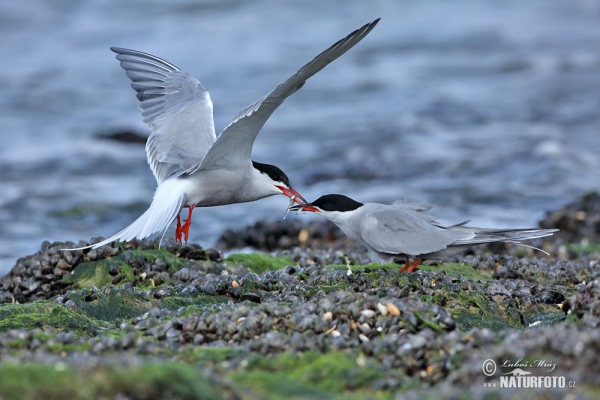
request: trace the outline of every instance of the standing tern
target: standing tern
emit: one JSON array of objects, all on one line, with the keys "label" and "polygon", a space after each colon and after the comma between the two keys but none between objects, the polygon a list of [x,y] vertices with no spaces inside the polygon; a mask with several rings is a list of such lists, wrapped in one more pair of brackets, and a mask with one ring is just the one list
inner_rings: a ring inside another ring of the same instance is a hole
[{"label": "standing tern", "polygon": [[[152,129],[146,145],[147,160],[158,184],[150,207],[133,223],[118,233],[96,244],[80,248],[96,248],[115,241],[126,241],[145,238],[158,231],[164,231],[177,219],[176,240],[181,243],[182,238],[187,241],[194,207],[206,207],[254,201],[280,193],[290,198],[290,205],[307,201],[292,187],[286,174],[276,166],[251,161],[250,157],[254,141],[260,130],[271,115],[287,98],[301,88],[307,80],[361,41],[378,23],[378,19],[356,30],[324,51],[265,96],[239,113],[217,138],[214,129],[212,103],[207,89],[195,78],[170,63],[152,55],[133,50],[112,47],[140,101],[143,120]],[[183,207],[188,207],[188,218],[182,226],[179,215]]]},{"label": "standing tern", "polygon": [[[419,259],[442,260],[476,245],[497,242],[511,243],[527,247],[532,247],[520,243],[521,240],[540,238],[552,235],[558,229],[489,229],[464,226],[468,221],[450,226],[442,226],[431,216],[426,213],[432,207],[425,204],[416,204],[398,200],[390,205],[375,203],[361,203],[341,194],[327,194],[310,203],[304,203],[288,208],[292,211],[307,211],[321,214],[335,224],[349,237],[367,247],[370,253],[376,256],[384,263],[391,263],[396,257],[406,257],[406,265],[400,271],[412,272],[419,265]],[[414,259],[411,266],[410,258]]]}]

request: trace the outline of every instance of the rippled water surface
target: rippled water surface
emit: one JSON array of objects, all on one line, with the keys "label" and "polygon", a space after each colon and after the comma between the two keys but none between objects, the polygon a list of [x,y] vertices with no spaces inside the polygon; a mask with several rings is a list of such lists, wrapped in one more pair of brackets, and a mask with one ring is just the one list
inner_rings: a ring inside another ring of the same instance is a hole
[{"label": "rippled water surface", "polygon": [[[546,210],[559,207],[585,192],[600,189],[600,3],[591,0],[533,1],[374,1],[351,5],[343,1],[157,1],[30,1],[0,3],[0,221],[0,275],[10,270],[17,257],[36,252],[42,240],[77,240],[110,235],[127,225],[147,208],[156,185],[147,165],[143,145],[117,143],[98,136],[121,131],[148,132],[139,115],[135,95],[108,46],[128,47],[158,55],[197,77],[212,93],[217,131],[223,128],[238,111],[261,97],[328,46],[365,23],[382,16],[382,20],[364,41],[313,78],[277,110],[260,134],[254,148],[253,160],[279,165],[290,177],[294,186],[310,201],[324,193],[343,193],[364,201],[390,202],[407,195],[411,201],[434,203],[433,213],[448,223],[470,218],[474,225],[496,227],[535,226]],[[192,241],[211,246],[225,228],[242,226],[257,220],[282,217],[288,201],[279,196],[253,203],[197,210],[190,235]]]}]

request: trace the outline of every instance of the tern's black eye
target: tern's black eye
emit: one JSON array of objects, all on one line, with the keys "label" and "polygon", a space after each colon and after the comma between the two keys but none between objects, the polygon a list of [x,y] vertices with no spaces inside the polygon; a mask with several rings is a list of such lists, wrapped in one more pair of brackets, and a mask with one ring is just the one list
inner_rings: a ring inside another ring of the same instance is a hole
[{"label": "tern's black eye", "polygon": [[355,210],[363,205],[363,204],[352,199],[346,196],[338,194],[329,194],[320,197],[315,201],[310,204],[317,207],[325,211],[351,211]]},{"label": "tern's black eye", "polygon": [[273,181],[282,183],[289,187],[290,185],[289,179],[285,173],[279,168],[275,166],[269,164],[265,164],[252,161],[253,166],[259,171],[268,175]]}]

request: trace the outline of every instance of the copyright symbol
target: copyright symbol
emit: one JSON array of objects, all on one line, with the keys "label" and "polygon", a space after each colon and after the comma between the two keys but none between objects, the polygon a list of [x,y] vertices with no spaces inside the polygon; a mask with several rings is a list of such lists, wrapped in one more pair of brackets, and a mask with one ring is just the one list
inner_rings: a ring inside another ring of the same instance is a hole
[{"label": "copyright symbol", "polygon": [[482,365],[482,369],[483,373],[487,376],[491,376],[495,374],[496,370],[496,364],[494,360],[490,359],[486,359],[483,363]]}]

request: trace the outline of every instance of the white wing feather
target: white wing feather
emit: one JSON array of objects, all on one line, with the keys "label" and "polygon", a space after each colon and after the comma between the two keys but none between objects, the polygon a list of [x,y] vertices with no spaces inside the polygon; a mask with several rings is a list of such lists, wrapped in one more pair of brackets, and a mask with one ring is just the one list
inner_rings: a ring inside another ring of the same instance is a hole
[{"label": "white wing feather", "polygon": [[144,122],[153,130],[146,144],[148,163],[159,184],[201,162],[210,147],[216,139],[214,127],[212,102],[208,91],[196,78],[180,70],[175,66],[157,57],[138,51],[112,47],[121,66],[132,81],[131,86],[137,93]]}]

